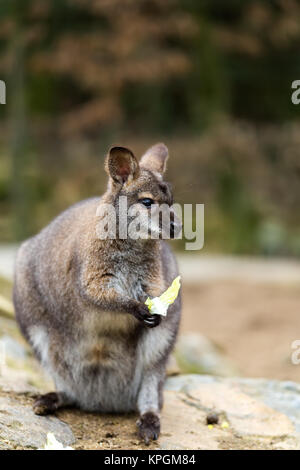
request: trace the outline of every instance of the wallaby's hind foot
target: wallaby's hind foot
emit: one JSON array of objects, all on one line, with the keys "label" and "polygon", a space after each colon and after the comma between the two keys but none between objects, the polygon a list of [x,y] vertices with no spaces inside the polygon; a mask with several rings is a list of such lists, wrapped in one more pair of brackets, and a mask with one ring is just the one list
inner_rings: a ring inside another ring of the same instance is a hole
[{"label": "wallaby's hind foot", "polygon": [[46,415],[55,413],[56,410],[66,405],[66,403],[61,393],[51,392],[43,395],[40,395],[35,401],[33,405],[33,410],[36,415]]},{"label": "wallaby's hind foot", "polygon": [[152,412],[147,412],[141,416],[137,423],[139,436],[145,443],[148,446],[151,440],[157,440],[159,436],[160,432],[160,420],[158,415]]}]

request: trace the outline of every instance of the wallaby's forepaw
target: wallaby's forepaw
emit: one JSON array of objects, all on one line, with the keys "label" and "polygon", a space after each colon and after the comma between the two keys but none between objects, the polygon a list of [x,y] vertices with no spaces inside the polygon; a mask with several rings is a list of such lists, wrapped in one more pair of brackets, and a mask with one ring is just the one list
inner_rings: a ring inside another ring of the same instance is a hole
[{"label": "wallaby's forepaw", "polygon": [[144,441],[146,445],[150,445],[149,444],[151,440],[157,440],[159,436],[160,432],[160,421],[159,416],[152,412],[147,412],[141,416],[137,423],[138,427],[139,437]]},{"label": "wallaby's forepaw", "polygon": [[58,394],[54,392],[52,392],[44,395],[40,395],[35,401],[33,405],[33,410],[35,414],[40,415],[45,415],[54,413],[59,407],[60,400]]},{"label": "wallaby's forepaw", "polygon": [[151,328],[155,327],[159,325],[161,321],[161,316],[157,315],[150,314],[149,311],[148,307],[144,304],[140,303],[135,309],[134,314],[136,318],[144,323],[147,327]]}]

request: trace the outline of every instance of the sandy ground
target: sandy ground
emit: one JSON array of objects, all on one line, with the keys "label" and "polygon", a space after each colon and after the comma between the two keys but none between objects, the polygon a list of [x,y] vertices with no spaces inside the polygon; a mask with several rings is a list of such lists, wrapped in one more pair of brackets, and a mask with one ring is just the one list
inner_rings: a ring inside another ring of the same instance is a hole
[{"label": "sandy ground", "polygon": [[[60,420],[68,424],[71,428],[75,438],[75,443],[71,446],[77,450],[154,450],[159,449],[167,437],[171,437],[180,447],[182,438],[189,440],[197,445],[192,448],[205,448],[205,442],[211,442],[215,443],[216,435],[217,439],[218,447],[223,450],[272,450],[276,448],[278,438],[271,438],[259,439],[254,436],[241,438],[230,428],[222,430],[220,424],[216,425],[213,431],[208,429],[204,419],[197,419],[200,428],[201,438],[195,438],[196,430],[190,429],[186,430],[181,429],[181,434],[177,432],[179,428],[173,427],[166,432],[163,425],[159,441],[153,441],[147,446],[138,438],[136,426],[136,421],[138,417],[137,414],[119,415],[88,413],[72,408],[57,411],[55,414]],[[18,402],[31,407],[35,398],[26,394],[17,394],[13,392],[4,392],[0,390],[0,397],[8,397],[17,400]],[[10,448],[14,450],[29,450],[15,443],[11,443]],[[194,408],[192,413],[195,414]]]},{"label": "sandy ground", "polygon": [[300,365],[293,365],[291,361],[291,343],[295,340],[300,338],[300,284],[270,284],[230,281],[214,281],[194,284],[186,284],[183,293],[183,299],[184,303],[181,332],[200,332],[218,344],[223,351],[239,368],[241,375],[251,377],[261,377],[300,381]]}]

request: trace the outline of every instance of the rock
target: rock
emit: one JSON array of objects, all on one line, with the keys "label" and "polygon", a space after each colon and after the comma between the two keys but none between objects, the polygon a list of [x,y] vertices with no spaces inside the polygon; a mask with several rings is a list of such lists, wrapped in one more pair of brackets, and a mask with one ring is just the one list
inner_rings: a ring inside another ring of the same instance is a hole
[{"label": "rock", "polygon": [[294,428],[290,420],[283,414],[273,409],[244,393],[238,388],[226,383],[216,383],[212,384],[203,384],[197,389],[191,391],[189,396],[196,407],[198,402],[203,406],[204,403],[207,408],[213,410],[217,410],[223,413],[235,431],[240,436],[264,436],[281,437],[292,433]]},{"label": "rock", "polygon": [[25,359],[27,354],[25,347],[22,345],[17,341],[11,337],[7,335],[3,335],[0,339],[0,345],[3,349],[3,352],[6,357],[9,357],[13,359]]},{"label": "rock", "polygon": [[14,266],[14,262],[15,260],[18,247],[17,245],[9,244],[10,245],[1,244],[0,247],[0,257],[1,261],[0,266],[0,276],[6,279],[12,280],[13,278]]},{"label": "rock", "polygon": [[190,333],[179,337],[175,350],[175,356],[180,370],[184,373],[192,373],[213,375],[226,377],[238,375],[238,370],[221,352],[209,339],[200,334]]},{"label": "rock", "polygon": [[167,364],[167,368],[166,372],[167,376],[175,376],[180,374],[181,372],[181,371],[179,367],[175,356],[172,354],[169,358]]},{"label": "rock", "polygon": [[178,393],[169,391],[165,393],[164,407],[161,422],[162,433],[159,440],[159,447],[164,450],[197,449],[214,450],[218,449],[218,439],[222,438],[223,433],[222,429],[216,429],[213,434],[204,423],[204,412],[196,410],[194,407],[187,404],[183,401],[184,396]]},{"label": "rock", "polygon": [[34,389],[43,392],[50,391],[53,387],[52,381],[43,370],[34,357],[30,348],[23,339],[18,331],[15,321],[0,318],[0,389],[7,391],[12,391],[15,393],[28,393],[32,394]]},{"label": "rock", "polygon": [[[271,381],[263,379],[226,379],[197,375],[183,375],[169,378],[166,383],[165,406],[163,414],[163,433],[169,432],[169,436],[162,436],[160,444],[161,448],[194,449],[220,449],[224,448],[243,449],[300,449],[300,386],[290,382]],[[218,413],[220,419],[218,425],[206,426],[207,413]],[[176,428],[176,433],[171,430],[172,426]]]},{"label": "rock", "polygon": [[[262,401],[267,405],[279,411],[289,417],[297,432],[300,433],[300,384],[289,381],[281,381],[261,379],[252,379],[242,378],[237,380],[242,391],[255,398]],[[234,384],[236,380],[232,379],[232,383]]]},{"label": "rock", "polygon": [[46,441],[47,432],[53,432],[58,441],[66,445],[70,445],[74,443],[75,439],[70,427],[55,417],[41,417],[34,414],[30,405],[25,405],[16,400],[10,398],[6,396],[0,396],[0,448],[8,448],[6,449],[21,448],[36,449],[42,447]]},{"label": "rock", "polygon": [[16,371],[12,369],[7,369],[4,375],[0,375],[0,391],[8,393],[12,392],[13,394],[22,395],[34,396],[40,393],[40,389],[30,384],[28,380],[27,373]]},{"label": "rock", "polygon": [[41,392],[47,392],[53,390],[53,382],[47,375],[35,360],[33,357],[28,357],[24,360],[14,360],[8,357],[7,357],[5,362],[1,364],[0,360],[0,390],[23,394],[31,393],[35,390],[39,390]]}]

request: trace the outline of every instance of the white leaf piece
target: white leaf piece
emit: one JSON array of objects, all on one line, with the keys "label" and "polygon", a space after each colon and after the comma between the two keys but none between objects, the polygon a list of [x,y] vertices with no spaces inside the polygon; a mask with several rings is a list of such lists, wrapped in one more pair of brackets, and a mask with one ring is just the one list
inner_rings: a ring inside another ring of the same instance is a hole
[{"label": "white leaf piece", "polygon": [[54,434],[50,432],[50,433],[47,434],[47,440],[43,448],[37,449],[40,450],[74,450],[71,446],[64,447],[63,444],[56,439]]}]

